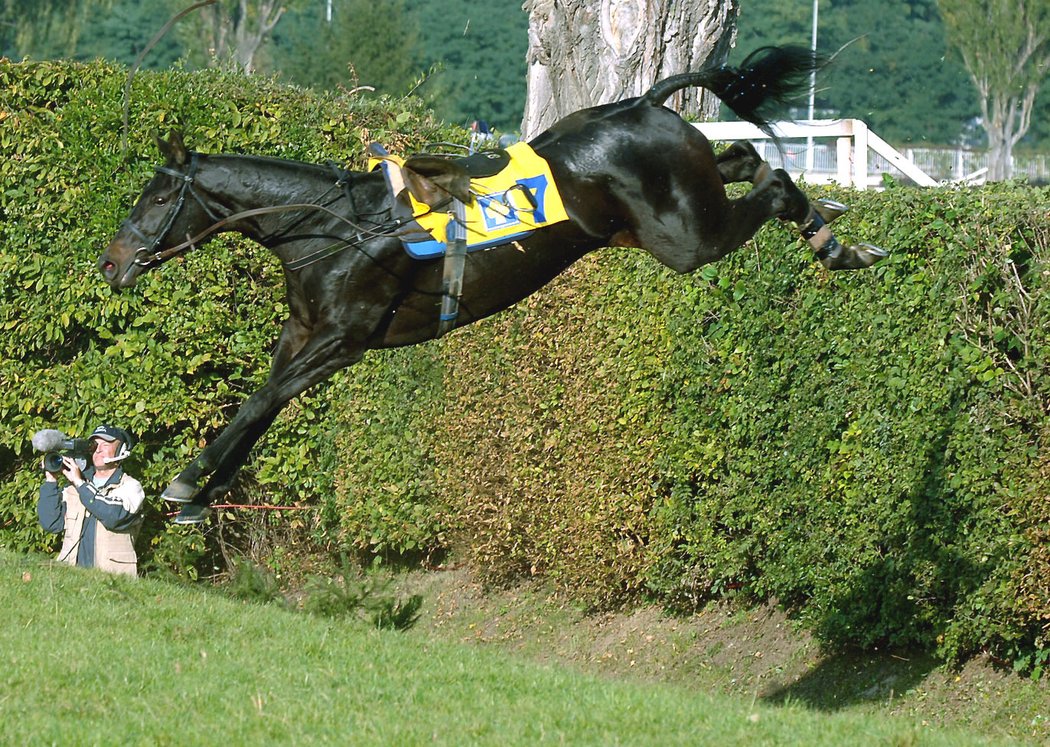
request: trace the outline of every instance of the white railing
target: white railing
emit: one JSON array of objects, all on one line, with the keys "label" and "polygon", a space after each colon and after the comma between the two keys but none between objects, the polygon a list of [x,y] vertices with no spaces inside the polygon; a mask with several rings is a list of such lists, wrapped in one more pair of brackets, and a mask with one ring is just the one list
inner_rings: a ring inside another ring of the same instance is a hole
[{"label": "white railing", "polygon": [[[775,123],[773,131],[784,144],[783,152],[770,142],[770,136],[754,125],[746,122],[707,122],[694,125],[710,140],[728,142],[739,140],[758,141],[756,148],[773,167],[786,169],[794,177],[802,176],[810,183],[835,182],[864,190],[881,184],[883,172],[892,168],[921,186],[936,186],[939,182],[869,129],[863,121],[854,119],[838,119]],[[833,138],[835,142],[833,159],[829,146],[815,142]],[[872,173],[870,165],[886,166]],[[869,159],[869,150],[875,154],[875,159]],[[798,140],[806,141],[799,147]]]},{"label": "white railing", "polygon": [[[909,148],[903,151],[908,158],[929,174],[941,180],[966,183],[983,182],[988,169],[990,158],[987,151],[958,148]],[[1014,153],[1012,157],[1012,177],[1024,179],[1034,183],[1047,183],[1050,179],[1050,155],[1039,153]]]}]

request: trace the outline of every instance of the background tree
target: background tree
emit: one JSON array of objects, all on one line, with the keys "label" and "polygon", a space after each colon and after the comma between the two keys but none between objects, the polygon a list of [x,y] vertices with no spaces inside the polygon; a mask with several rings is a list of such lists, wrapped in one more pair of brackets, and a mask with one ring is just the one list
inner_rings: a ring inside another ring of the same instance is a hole
[{"label": "background tree", "polygon": [[[701,68],[709,62],[723,62],[731,49],[739,5],[738,0],[700,3],[678,0],[527,0],[523,5],[529,15],[529,42],[527,56],[527,96],[521,130],[524,137],[531,137],[574,110],[644,93],[659,78]],[[668,105],[686,115],[710,116],[717,112],[717,99],[701,89],[688,89],[674,96]]]},{"label": "background tree", "polygon": [[[838,53],[832,63],[817,75],[816,116],[855,118],[865,120],[878,134],[897,144],[920,143],[935,145],[955,144],[980,111],[964,67],[949,52],[936,0],[820,0],[817,50],[825,54]],[[812,3],[807,0],[744,0],[741,5],[737,42],[729,60],[739,62],[749,51],[766,44],[809,44],[812,26]],[[803,119],[807,112],[800,110],[793,114]]]},{"label": "background tree", "polygon": [[1029,129],[1034,102],[1050,66],[1050,4],[1045,0],[938,0],[950,42],[960,53],[978,93],[982,125],[987,133],[990,160],[988,179],[994,181],[1011,177],[1013,148]]},{"label": "background tree", "polygon": [[[150,41],[177,10],[171,10],[167,5],[146,0],[109,0],[104,4],[96,4],[84,19],[85,24],[72,57],[77,60],[88,61],[98,58],[109,58],[129,66],[133,64]],[[142,61],[141,68],[157,70],[169,68],[183,56],[184,51],[176,33],[168,33],[156,43]]]},{"label": "background tree", "polygon": [[272,68],[299,85],[329,90],[360,85],[370,86],[380,93],[403,94],[410,90],[421,67],[421,55],[418,23],[415,17],[407,15],[403,0],[393,0],[380,4],[370,0],[339,0],[332,4],[331,21],[327,17],[326,3],[300,4],[288,12],[274,31],[270,62]]},{"label": "background tree", "polygon": [[84,18],[97,6],[108,7],[113,0],[0,0],[0,41],[2,48],[19,56],[71,56],[84,23]]},{"label": "background tree", "polygon": [[421,36],[421,70],[434,70],[420,90],[437,115],[449,122],[461,125],[480,119],[505,132],[515,132],[521,123],[526,91],[526,57],[529,21],[520,0],[444,0],[440,3],[412,3],[408,11],[410,16],[418,19]]},{"label": "background tree", "polygon": [[[253,73],[256,68],[256,58],[262,46],[269,38],[288,5],[296,0],[220,0],[213,5],[206,7],[187,17],[180,27],[183,45],[205,61],[208,65],[238,70],[245,73]],[[180,9],[188,4],[185,0],[174,0],[173,5]]]},{"label": "background tree", "polygon": [[[444,0],[440,3],[402,2],[375,4],[383,13],[357,0],[332,0],[332,25],[323,26],[327,0],[285,0],[286,11],[272,31],[272,42],[258,47],[253,62],[257,72],[283,74],[299,85],[320,88],[367,83],[386,93],[404,93],[425,73],[426,83],[415,89],[443,120],[463,126],[481,118],[503,131],[517,131],[525,111],[529,20],[520,0]],[[820,0],[818,49],[829,54],[847,45],[817,79],[816,104],[819,116],[854,117],[867,121],[876,132],[896,144],[985,146],[978,95],[960,55],[950,51],[938,0]],[[101,57],[130,64],[159,27],[194,0],[0,0],[0,56],[41,59],[63,57],[84,60]],[[763,44],[809,44],[813,0],[734,0],[740,6],[731,63]],[[191,16],[184,19],[147,55],[143,67],[163,70],[180,58],[188,69],[213,63],[211,35]],[[559,3],[558,11],[575,29],[575,39],[601,37],[602,12],[611,18],[650,7],[640,0],[590,1],[590,13],[576,0],[582,11],[569,17],[570,6]],[[1050,144],[1050,95],[1040,95],[1034,101],[1028,131],[1013,150],[1045,148]],[[239,11],[238,0],[222,0],[228,12]],[[598,80],[576,71],[582,86]],[[538,9],[544,0],[529,0]],[[804,118],[804,107],[794,113]]]}]

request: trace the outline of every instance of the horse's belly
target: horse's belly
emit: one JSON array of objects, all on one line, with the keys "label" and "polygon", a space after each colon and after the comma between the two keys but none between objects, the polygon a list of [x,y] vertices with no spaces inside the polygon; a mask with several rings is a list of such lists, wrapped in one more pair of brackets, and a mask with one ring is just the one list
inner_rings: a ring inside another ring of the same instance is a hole
[{"label": "horse's belly", "polygon": [[[556,240],[557,236],[536,233],[527,240],[469,254],[466,259],[463,281],[463,289],[456,326],[462,326],[502,311],[540,289],[577,260],[596,247],[593,241]],[[442,294],[442,261],[432,259],[416,277],[413,289],[396,309],[382,336],[373,347],[395,347],[415,344],[434,338],[437,334]]]}]

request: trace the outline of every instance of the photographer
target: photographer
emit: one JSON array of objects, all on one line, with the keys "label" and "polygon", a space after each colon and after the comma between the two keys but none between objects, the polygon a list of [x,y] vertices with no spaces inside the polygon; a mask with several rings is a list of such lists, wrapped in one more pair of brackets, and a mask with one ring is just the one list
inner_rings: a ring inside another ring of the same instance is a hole
[{"label": "photographer", "polygon": [[71,483],[60,492],[56,473],[45,471],[45,481],[39,490],[38,515],[42,528],[53,533],[65,532],[58,560],[82,567],[92,567],[119,574],[137,575],[137,560],[133,540],[141,521],[139,513],[145,497],[141,484],[122,470],[118,463],[128,456],[134,444],[133,438],[125,429],[101,424],[89,437],[95,447],[91,457],[91,465],[82,470],[71,456],[62,456],[61,474]]}]

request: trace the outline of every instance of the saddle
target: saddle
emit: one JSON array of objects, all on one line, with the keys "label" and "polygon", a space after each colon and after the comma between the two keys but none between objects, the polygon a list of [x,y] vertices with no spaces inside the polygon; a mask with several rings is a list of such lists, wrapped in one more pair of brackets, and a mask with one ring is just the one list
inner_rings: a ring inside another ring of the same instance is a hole
[{"label": "saddle", "polygon": [[487,151],[463,158],[423,155],[403,159],[388,153],[377,143],[369,147],[369,170],[382,169],[396,203],[409,220],[408,229],[401,237],[408,255],[418,259],[430,259],[444,256],[448,248],[457,201],[462,205],[467,251],[478,251],[522,239],[537,229],[569,219],[547,163],[525,143],[517,143],[504,150]]},{"label": "saddle", "polygon": [[510,164],[511,156],[507,150],[503,149],[492,150],[479,152],[472,155],[455,159],[458,165],[472,178],[481,178],[494,176],[499,173]]}]

